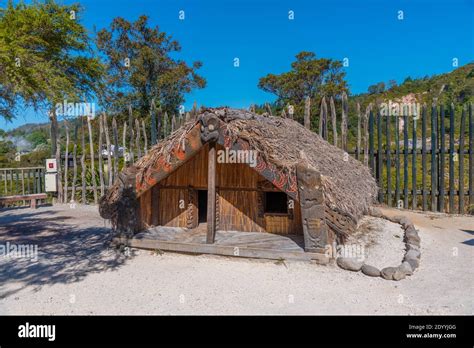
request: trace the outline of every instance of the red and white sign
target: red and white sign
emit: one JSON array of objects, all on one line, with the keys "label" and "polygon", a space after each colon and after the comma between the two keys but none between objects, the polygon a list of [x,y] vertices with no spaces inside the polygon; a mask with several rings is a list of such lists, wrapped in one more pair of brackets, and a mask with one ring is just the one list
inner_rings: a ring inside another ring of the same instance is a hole
[{"label": "red and white sign", "polygon": [[46,172],[50,173],[54,173],[57,172],[57,164],[56,159],[46,159]]}]

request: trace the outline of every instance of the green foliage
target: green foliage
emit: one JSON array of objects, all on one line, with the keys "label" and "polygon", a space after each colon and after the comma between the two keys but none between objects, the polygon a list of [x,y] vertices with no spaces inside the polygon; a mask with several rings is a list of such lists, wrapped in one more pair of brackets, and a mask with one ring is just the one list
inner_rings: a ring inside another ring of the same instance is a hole
[{"label": "green foliage", "polygon": [[13,119],[15,108],[20,100],[27,106],[31,106],[37,109],[42,106],[51,107],[55,103],[67,99],[71,101],[90,96],[100,90],[103,68],[99,60],[93,57],[93,53],[89,46],[89,39],[85,28],[80,24],[79,15],[81,9],[78,4],[66,5],[60,5],[51,0],[42,2],[34,1],[28,4],[21,2],[15,4],[11,0],[4,9],[0,10],[0,115],[7,119]]},{"label": "green foliage", "polygon": [[28,140],[32,145],[35,149],[38,145],[43,144],[47,144],[49,136],[48,132],[44,129],[39,128],[33,131],[29,134],[26,136],[26,140]]},{"label": "green foliage", "polygon": [[322,96],[332,96],[336,98],[348,90],[347,84],[345,80],[345,72],[343,71],[341,62],[325,58],[316,58],[315,53],[303,51],[296,55],[296,60],[291,64],[292,70],[278,75],[273,74],[269,74],[263,77],[259,80],[258,87],[265,91],[275,94],[278,98],[276,104],[283,106],[289,103],[295,106],[296,111],[300,111],[303,106],[305,97],[311,97],[314,102],[318,102]]},{"label": "green foliage", "polygon": [[408,77],[398,86],[394,80],[388,81],[388,89],[385,89],[385,85],[383,82],[373,85],[368,88],[368,94],[362,94],[355,97],[363,104],[367,104],[371,102],[377,102],[383,100],[394,100],[412,93],[416,95],[418,102],[422,103],[424,102],[430,104],[435,98],[440,102],[447,104],[452,103],[458,104],[468,102],[474,102],[474,63],[470,63],[448,73],[415,79]]},{"label": "green foliage", "polygon": [[16,149],[14,145],[11,141],[6,141],[0,140],[0,164],[4,164],[9,163],[13,160],[15,155]]},{"label": "green foliage", "polygon": [[155,99],[157,106],[170,113],[176,112],[180,104],[184,102],[184,94],[195,88],[203,88],[206,84],[206,80],[195,72],[202,66],[201,62],[195,62],[190,66],[180,60],[173,59],[170,55],[181,50],[179,43],[163,32],[157,27],[149,27],[147,16],[142,15],[134,22],[130,22],[122,18],[118,17],[113,20],[110,29],[102,29],[97,36],[97,45],[107,64],[107,90],[103,101],[108,108],[118,112],[126,110],[130,102],[142,117],[148,114],[152,99]]}]

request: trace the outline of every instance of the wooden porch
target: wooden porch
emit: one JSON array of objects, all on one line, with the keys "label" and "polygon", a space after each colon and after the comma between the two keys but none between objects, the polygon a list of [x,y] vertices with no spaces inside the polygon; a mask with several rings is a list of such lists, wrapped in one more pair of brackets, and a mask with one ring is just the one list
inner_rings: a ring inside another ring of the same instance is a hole
[{"label": "wooden porch", "polygon": [[323,254],[304,251],[303,235],[289,235],[285,236],[262,232],[220,231],[216,231],[214,243],[210,244],[206,242],[207,236],[207,224],[200,224],[198,228],[192,229],[157,226],[136,234],[133,238],[129,239],[123,237],[115,238],[114,242],[136,248],[198,254],[210,254],[227,256],[281,260],[297,260],[314,261],[321,264],[329,263],[329,258]]}]

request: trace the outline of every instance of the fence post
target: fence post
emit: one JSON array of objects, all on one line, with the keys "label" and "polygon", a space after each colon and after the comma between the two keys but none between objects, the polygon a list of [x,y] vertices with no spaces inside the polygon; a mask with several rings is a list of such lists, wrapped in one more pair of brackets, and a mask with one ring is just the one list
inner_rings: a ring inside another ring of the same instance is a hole
[{"label": "fence post", "polygon": [[474,182],[473,184],[474,178],[474,121],[472,115],[472,103],[469,103],[469,205],[470,205],[469,209],[474,212]]},{"label": "fence post", "polygon": [[374,151],[374,118],[372,110],[370,110],[369,117],[369,165],[371,169],[371,171],[375,178],[375,172]]},{"label": "fence post", "polygon": [[347,152],[348,151],[347,144],[347,138],[348,118],[348,110],[349,106],[348,103],[347,94],[343,91],[342,98],[342,110],[341,131],[341,146],[343,150]]},{"label": "fence post", "polygon": [[[319,123],[319,134],[322,138],[327,140],[327,132],[325,131],[327,122],[327,105],[325,96],[323,96],[321,102],[320,114]],[[306,121],[306,114],[307,112],[306,107],[306,103],[305,106],[305,123]]]},{"label": "fence post", "polygon": [[433,103],[432,107],[431,124],[431,210],[436,212],[437,208],[437,166],[436,156],[437,144],[436,138],[437,136],[437,106]]},{"label": "fence post", "polygon": [[337,121],[337,117],[335,105],[333,96],[331,96],[330,99],[330,104],[331,114],[333,133],[333,143],[337,148],[338,142]]},{"label": "fence post", "polygon": [[392,205],[392,194],[391,187],[392,189],[391,178],[391,146],[390,133],[391,129],[390,125],[391,121],[390,109],[386,118],[386,161],[387,183],[387,203],[390,208]]},{"label": "fence post", "polygon": [[73,158],[73,176],[72,187],[71,202],[75,202],[76,187],[77,179],[77,152],[78,132],[78,125],[76,121],[74,131],[74,137]]},{"label": "fence post", "polygon": [[378,108],[377,113],[377,168],[377,179],[379,187],[379,190],[378,199],[380,203],[383,203],[384,199],[383,184],[383,170],[382,163],[383,159],[382,152],[382,123],[380,110]]},{"label": "fence post", "polygon": [[405,108],[403,115],[404,127],[403,126],[404,146],[404,187],[403,185],[404,191],[404,208],[407,209],[409,208],[409,199],[408,194],[409,196],[408,183],[408,158],[409,154],[408,133],[408,112]]},{"label": "fence post", "polygon": [[111,144],[108,125],[107,116],[105,112],[103,112],[103,123],[106,142],[107,154],[107,166],[108,170],[107,181],[107,187],[110,187],[112,184],[114,176],[112,175],[114,174],[112,168],[112,160],[110,152],[111,152]]},{"label": "fence post", "polygon": [[426,173],[427,169],[426,146],[426,136],[427,120],[427,116],[426,105],[423,105],[422,110],[422,210],[425,211],[427,210],[427,191],[426,180],[427,176]]},{"label": "fence post", "polygon": [[464,213],[464,155],[465,123],[465,109],[463,105],[462,111],[460,129],[459,152],[459,213],[462,214]]},{"label": "fence post", "polygon": [[[311,129],[310,125],[311,105],[311,100],[309,96],[308,95],[305,99],[304,116],[304,127],[307,129]],[[324,122],[324,120],[320,119],[320,121],[319,126],[320,124],[319,135],[323,137],[322,133],[323,131],[321,125],[322,127],[322,122]],[[269,113],[271,116],[271,109]],[[265,105],[268,106],[268,104]]]},{"label": "fence post", "polygon": [[83,117],[81,117],[81,140],[82,146],[81,157],[80,162],[81,160],[81,174],[82,190],[81,194],[82,200],[82,204],[87,204],[86,191],[86,181],[85,177],[86,173],[85,156],[85,133],[84,126]]},{"label": "fence post", "polygon": [[455,153],[454,144],[454,119],[455,117],[454,106],[452,103],[450,106],[450,142],[449,165],[449,213],[454,213],[454,151]]},{"label": "fence post", "polygon": [[441,103],[440,108],[440,144],[439,167],[439,195],[438,204],[440,212],[444,212],[445,188],[445,105]]},{"label": "fence post", "polygon": [[93,190],[94,200],[94,204],[97,204],[98,202],[97,187],[95,177],[95,163],[93,143],[93,138],[91,122],[91,117],[87,115],[87,121],[89,136],[90,151],[91,169],[91,177]]},{"label": "fence post", "polygon": [[395,196],[396,206],[401,209],[401,205],[399,204],[400,200],[400,142],[399,138],[400,120],[400,115],[397,115],[395,119],[395,141],[396,145],[395,149],[396,165],[396,177],[395,192]]},{"label": "fence post", "polygon": [[416,210],[417,206],[417,118],[413,116],[412,144],[412,209]]},{"label": "fence post", "polygon": [[359,160],[360,159],[361,145],[361,115],[360,104],[358,103],[356,104],[357,116],[357,140],[356,155],[356,159]]},{"label": "fence post", "polygon": [[69,153],[69,144],[70,140],[69,135],[69,130],[68,123],[65,119],[64,126],[65,124],[66,140],[65,157],[64,184],[64,189],[63,202],[66,203],[68,202],[68,179],[69,165],[68,161]]}]

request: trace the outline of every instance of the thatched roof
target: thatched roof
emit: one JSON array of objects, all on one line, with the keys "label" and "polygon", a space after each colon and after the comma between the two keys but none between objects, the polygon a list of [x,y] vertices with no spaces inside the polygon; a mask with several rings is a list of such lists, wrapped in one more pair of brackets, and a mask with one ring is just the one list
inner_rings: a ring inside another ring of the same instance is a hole
[{"label": "thatched roof", "polygon": [[[325,202],[327,207],[349,215],[356,220],[366,213],[369,206],[374,202],[377,191],[377,186],[368,168],[357,160],[348,155],[342,150],[332,145],[294,120],[277,117],[268,117],[255,114],[245,110],[220,108],[203,110],[198,117],[209,115],[217,116],[225,128],[226,143],[239,141],[243,140],[250,145],[250,149],[255,150],[268,163],[288,173],[290,177],[295,173],[296,165],[303,162],[309,166],[313,167],[321,173]],[[176,161],[176,149],[184,148],[190,133],[200,128],[198,119],[189,121],[162,141],[149,150],[147,154],[135,163],[137,187],[148,180],[159,167]],[[120,199],[119,187],[121,183],[116,183],[107,194],[106,200],[109,204]]]}]

